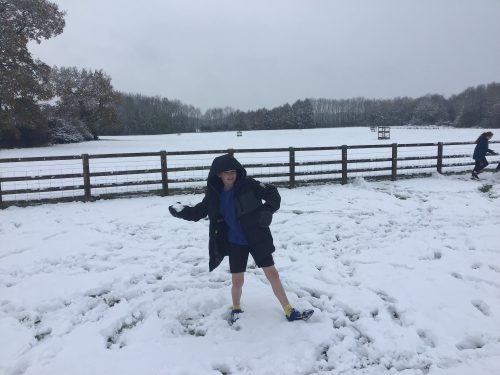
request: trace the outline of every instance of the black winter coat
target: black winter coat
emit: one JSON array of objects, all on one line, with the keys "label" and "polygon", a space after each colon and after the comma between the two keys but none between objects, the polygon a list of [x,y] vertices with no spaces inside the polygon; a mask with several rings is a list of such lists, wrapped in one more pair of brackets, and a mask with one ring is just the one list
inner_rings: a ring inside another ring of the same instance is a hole
[{"label": "black winter coat", "polygon": [[489,144],[488,139],[484,138],[480,138],[482,139],[479,139],[475,147],[473,155],[473,159],[476,160],[483,158],[488,154],[495,154],[495,152],[494,151],[489,149]]},{"label": "black winter coat", "polygon": [[203,200],[193,207],[185,206],[182,211],[178,212],[177,216],[186,220],[197,221],[209,215],[209,271],[214,270],[222,261],[229,251],[228,232],[228,227],[220,211],[220,193],[223,188],[222,180],[217,176],[221,172],[231,170],[237,170],[237,177],[234,187],[234,202],[236,210],[236,216],[241,226],[250,247],[254,250],[256,257],[263,258],[273,253],[275,249],[272,236],[269,227],[259,225],[261,215],[269,214],[265,210],[273,213],[279,209],[281,198],[277,189],[273,185],[265,184],[247,176],[247,172],[239,162],[230,154],[225,154],[214,159],[207,180],[207,187]]}]

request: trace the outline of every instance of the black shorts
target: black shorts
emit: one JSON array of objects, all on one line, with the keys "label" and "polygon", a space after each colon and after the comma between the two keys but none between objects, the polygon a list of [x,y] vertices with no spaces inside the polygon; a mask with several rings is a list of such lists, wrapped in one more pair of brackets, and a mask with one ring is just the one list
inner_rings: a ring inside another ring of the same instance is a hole
[{"label": "black shorts", "polygon": [[247,245],[242,245],[230,244],[229,256],[230,272],[233,273],[238,273],[245,272],[246,270],[248,259],[249,254],[251,254],[255,262],[258,267],[268,267],[274,265],[274,261],[271,253],[263,258],[256,258],[255,252]]}]

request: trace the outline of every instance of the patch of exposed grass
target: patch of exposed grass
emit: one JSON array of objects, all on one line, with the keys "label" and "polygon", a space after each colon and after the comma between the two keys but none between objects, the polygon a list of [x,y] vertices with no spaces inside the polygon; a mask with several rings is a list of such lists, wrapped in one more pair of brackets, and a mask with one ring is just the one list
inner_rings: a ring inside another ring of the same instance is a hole
[{"label": "patch of exposed grass", "polygon": [[486,185],[482,185],[479,189],[479,191],[485,194],[487,194],[488,198],[492,199],[496,199],[500,196],[497,193],[497,191],[493,190],[493,185],[491,184],[484,184]]},{"label": "patch of exposed grass", "polygon": [[485,193],[491,192],[490,191],[492,187],[492,185],[490,184],[486,184],[482,186],[478,189],[482,192]]}]

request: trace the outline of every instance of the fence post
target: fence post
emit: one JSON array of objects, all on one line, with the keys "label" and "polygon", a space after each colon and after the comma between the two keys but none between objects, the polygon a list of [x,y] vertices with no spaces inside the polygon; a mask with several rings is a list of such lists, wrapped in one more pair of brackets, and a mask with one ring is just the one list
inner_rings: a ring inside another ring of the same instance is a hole
[{"label": "fence post", "polygon": [[290,175],[289,180],[289,188],[292,189],[295,187],[295,150],[293,147],[289,147],[289,171]]},{"label": "fence post", "polygon": [[164,195],[168,195],[168,184],[167,163],[167,153],[166,151],[162,151],[160,152],[161,164],[162,188],[163,194]]},{"label": "fence post", "polygon": [[440,174],[442,174],[443,158],[443,144],[442,142],[438,142],[438,146],[437,163],[437,172]]},{"label": "fence post", "polygon": [[347,145],[343,145],[342,148],[342,184],[347,184],[347,175],[348,171],[347,166]]},{"label": "fence post", "polygon": [[398,151],[398,147],[397,143],[393,143],[392,146],[392,167],[391,171],[392,173],[391,178],[394,182],[396,180],[397,176],[397,163]]},{"label": "fence post", "polygon": [[84,187],[84,197],[85,201],[90,201],[91,199],[91,193],[90,176],[89,159],[89,155],[87,154],[82,154],[83,171]]}]

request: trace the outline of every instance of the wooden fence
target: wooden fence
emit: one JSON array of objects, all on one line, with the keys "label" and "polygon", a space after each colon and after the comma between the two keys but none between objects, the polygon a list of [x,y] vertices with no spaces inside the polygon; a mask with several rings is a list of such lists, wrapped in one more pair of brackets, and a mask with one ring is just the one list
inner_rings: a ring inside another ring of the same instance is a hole
[{"label": "wooden fence", "polygon": [[[277,184],[291,188],[309,183],[339,182],[344,184],[357,175],[370,179],[392,179],[427,174],[434,172],[448,173],[469,171],[474,163],[471,156],[474,144],[469,142],[364,145],[353,145],[349,146],[252,149],[236,149],[193,151],[166,151],[142,153],[102,154],[66,156],[55,156],[0,159],[0,207],[4,208],[13,205],[26,205],[50,202],[73,201],[91,201],[97,199],[150,194],[165,195],[202,189],[213,156],[226,153],[237,154],[238,160],[242,154],[256,154],[265,155],[266,162],[241,162],[249,170],[258,170],[248,174],[257,179],[268,179]],[[142,166],[140,158],[147,158],[158,166],[137,168],[129,168],[125,170],[93,170],[91,166],[99,160],[114,159],[125,160],[133,158]],[[32,173],[29,164],[53,163],[62,161],[81,162],[81,171],[74,173]],[[203,159],[203,165],[170,165],[172,158],[188,156]],[[14,167],[20,163],[28,164],[28,170],[22,175],[11,174],[6,166]],[[451,146],[467,146],[467,153],[446,153],[447,148],[453,150]],[[130,190],[124,192],[104,193],[98,192],[110,188],[118,189],[126,187]],[[204,176],[188,177],[179,176],[179,172],[195,172]],[[385,149],[388,155],[381,157],[373,156],[373,150]],[[368,157],[355,156],[355,150],[364,150]],[[57,181],[57,186],[44,186],[44,181]],[[313,154],[321,155],[320,160],[312,160],[306,156]],[[98,181],[111,176],[118,179],[114,182]],[[21,182],[26,185],[22,188],[12,188],[12,184]],[[59,196],[53,193],[71,192],[71,196]],[[134,175],[139,177],[132,181],[125,177]],[[271,170],[267,173],[258,172],[264,169]],[[19,194],[25,198],[19,199]],[[300,152],[301,158],[296,157]]]}]

